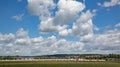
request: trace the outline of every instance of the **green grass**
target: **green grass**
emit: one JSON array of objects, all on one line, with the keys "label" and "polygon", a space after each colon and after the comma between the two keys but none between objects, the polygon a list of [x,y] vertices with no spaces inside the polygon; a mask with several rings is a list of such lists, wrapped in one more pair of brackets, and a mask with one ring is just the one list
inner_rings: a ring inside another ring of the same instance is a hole
[{"label": "green grass", "polygon": [[4,61],[0,62],[0,67],[120,67],[120,63],[110,62],[76,62],[78,63],[74,62],[61,62],[51,61],[53,62],[47,61],[45,62],[41,61],[5,61],[3,62]]}]

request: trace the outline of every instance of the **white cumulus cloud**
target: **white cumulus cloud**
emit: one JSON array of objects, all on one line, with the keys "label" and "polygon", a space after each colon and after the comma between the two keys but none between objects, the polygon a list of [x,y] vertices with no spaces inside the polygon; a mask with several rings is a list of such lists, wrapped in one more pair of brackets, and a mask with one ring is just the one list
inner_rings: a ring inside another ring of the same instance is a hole
[{"label": "white cumulus cloud", "polygon": [[[17,34],[11,34],[13,33],[7,34],[2,34],[1,32],[0,37],[0,55],[37,55],[50,54],[54,54],[63,53],[61,54],[68,53],[79,53],[79,51],[82,51],[84,44],[81,42],[68,41],[64,39],[57,40],[56,36],[51,36],[47,38],[43,38],[42,36],[38,37],[30,38],[27,33],[27,31],[26,31],[22,28],[20,29],[15,33]],[[12,40],[10,41],[8,43],[8,40]],[[24,33],[24,38],[23,36]],[[19,35],[21,36],[18,36]]]},{"label": "white cumulus cloud", "polygon": [[120,28],[120,23],[119,23],[115,25],[115,27]]},{"label": "white cumulus cloud", "polygon": [[[30,13],[34,15],[39,16],[41,22],[40,23],[39,28],[42,34],[43,33],[58,32],[59,34],[63,36],[67,35],[67,32],[70,32],[70,30],[67,31],[68,22],[69,23],[73,22],[71,23],[73,23],[74,20],[75,22],[78,17],[79,19],[79,13],[83,11],[85,9],[85,5],[81,2],[80,2],[73,0],[59,0],[58,3],[54,3],[54,1],[52,0],[47,1],[49,0],[28,0],[28,9]],[[53,17],[50,15],[54,12],[52,11],[55,7],[58,8],[58,11],[55,12],[55,16]],[[48,8],[49,6],[49,10]]]},{"label": "white cumulus cloud", "polygon": [[99,3],[97,4],[100,6],[107,7],[111,7],[115,6],[120,5],[120,0],[111,0],[109,1],[105,1],[103,4]]},{"label": "white cumulus cloud", "polygon": [[54,4],[53,0],[27,0],[28,2],[28,8],[29,12],[33,15],[35,15],[39,16],[41,20],[46,20],[47,17],[50,17],[52,12],[50,11],[54,9],[56,5]]},{"label": "white cumulus cloud", "polygon": [[57,10],[56,15],[53,21],[55,25],[61,24],[61,25],[69,23],[73,21],[78,17],[78,13],[82,11],[85,7],[86,6],[82,3],[74,0],[60,0],[57,5],[58,5],[58,12]]},{"label": "white cumulus cloud", "polygon": [[92,38],[86,41],[87,40],[84,40],[87,46],[84,48],[89,50],[86,51],[89,51],[97,53],[119,53],[120,51],[120,31],[116,29],[113,30],[108,30],[102,34],[96,34],[93,36],[92,37]]},{"label": "white cumulus cloud", "polygon": [[17,15],[13,16],[12,15],[12,19],[18,20],[16,21],[22,20],[22,19],[24,15],[24,13],[20,14]]},{"label": "white cumulus cloud", "polygon": [[67,35],[72,36],[79,37],[80,38],[86,36],[94,34],[93,33],[93,24],[92,19],[95,14],[91,12],[89,10],[85,12],[81,12],[83,13],[79,16],[79,19],[78,17],[74,23],[73,22],[72,28],[66,29],[59,31],[59,35],[62,36],[69,36]]}]

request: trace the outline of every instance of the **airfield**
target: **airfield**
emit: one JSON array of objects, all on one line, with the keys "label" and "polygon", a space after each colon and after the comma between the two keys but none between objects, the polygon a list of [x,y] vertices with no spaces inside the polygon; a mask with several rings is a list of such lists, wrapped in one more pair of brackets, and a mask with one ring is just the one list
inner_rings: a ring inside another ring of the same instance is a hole
[{"label": "airfield", "polygon": [[65,60],[59,60],[51,59],[53,60],[47,59],[43,59],[41,60],[8,60],[0,61],[0,67],[120,67],[120,63],[116,62],[102,61],[80,61],[70,60],[72,61],[68,60],[70,61],[63,59]]}]

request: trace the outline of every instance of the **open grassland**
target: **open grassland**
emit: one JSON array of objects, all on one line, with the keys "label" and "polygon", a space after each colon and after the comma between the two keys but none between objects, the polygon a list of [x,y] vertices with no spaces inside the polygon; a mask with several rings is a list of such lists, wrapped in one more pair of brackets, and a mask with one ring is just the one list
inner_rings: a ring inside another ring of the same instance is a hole
[{"label": "open grassland", "polygon": [[72,62],[57,61],[0,61],[0,67],[120,67],[120,63],[112,62],[74,62],[70,61]]}]

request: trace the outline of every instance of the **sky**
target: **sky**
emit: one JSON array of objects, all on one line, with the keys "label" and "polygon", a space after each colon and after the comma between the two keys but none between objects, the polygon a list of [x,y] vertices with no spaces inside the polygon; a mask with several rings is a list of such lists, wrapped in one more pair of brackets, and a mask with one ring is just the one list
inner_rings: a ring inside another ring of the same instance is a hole
[{"label": "sky", "polygon": [[61,54],[106,54],[113,53],[120,54],[120,0],[0,0],[0,51],[0,56],[11,56],[15,55],[28,56],[44,55]]}]

